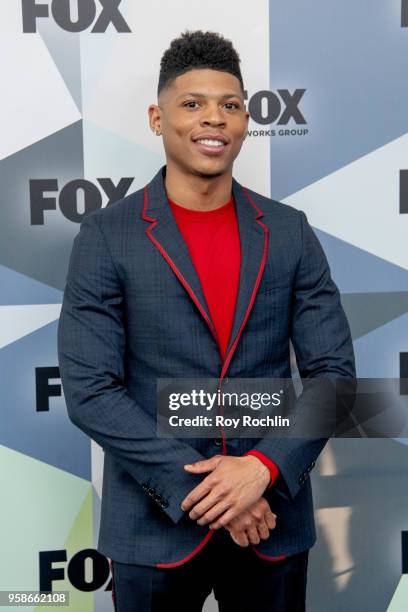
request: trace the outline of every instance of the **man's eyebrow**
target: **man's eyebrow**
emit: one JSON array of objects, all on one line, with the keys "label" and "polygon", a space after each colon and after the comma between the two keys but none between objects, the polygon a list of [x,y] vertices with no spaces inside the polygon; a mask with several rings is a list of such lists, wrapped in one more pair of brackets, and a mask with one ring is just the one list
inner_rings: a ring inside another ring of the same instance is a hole
[{"label": "man's eyebrow", "polygon": [[176,99],[180,99],[180,98],[188,96],[206,98],[204,97],[215,98],[223,99],[232,98],[241,98],[240,94],[227,92],[228,93],[221,94],[220,96],[214,95],[215,96],[209,95],[207,97],[207,95],[200,92],[186,92],[177,96]]}]

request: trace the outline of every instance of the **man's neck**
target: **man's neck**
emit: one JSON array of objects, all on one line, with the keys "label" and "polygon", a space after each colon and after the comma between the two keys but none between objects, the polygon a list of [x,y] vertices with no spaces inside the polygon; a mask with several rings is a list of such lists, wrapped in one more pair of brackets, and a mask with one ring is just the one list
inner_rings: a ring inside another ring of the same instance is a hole
[{"label": "man's neck", "polygon": [[168,197],[179,205],[189,209],[195,210],[206,211],[214,210],[222,206],[231,198],[232,192],[232,173],[226,173],[220,176],[207,179],[202,177],[184,173],[173,165],[168,162],[166,168],[165,186]]}]

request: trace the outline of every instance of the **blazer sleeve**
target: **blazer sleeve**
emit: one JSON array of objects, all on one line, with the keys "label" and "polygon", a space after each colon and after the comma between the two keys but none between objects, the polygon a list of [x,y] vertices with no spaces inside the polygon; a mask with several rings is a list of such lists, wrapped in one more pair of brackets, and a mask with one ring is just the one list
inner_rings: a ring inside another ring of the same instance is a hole
[{"label": "blazer sleeve", "polygon": [[[299,372],[302,379],[329,379],[326,384],[334,384],[337,379],[349,379],[355,390],[355,363],[353,346],[349,325],[342,306],[338,289],[331,277],[328,262],[320,243],[308,222],[305,214],[300,210],[302,247],[293,290],[291,338],[296,355]],[[258,442],[254,448],[268,457],[277,465],[280,473],[273,487],[286,499],[294,498],[304,484],[318,457],[329,438],[297,437],[276,438],[271,436]],[[306,388],[296,401],[296,411],[307,422],[307,414],[319,409],[319,385],[325,382],[311,381],[317,385]]]},{"label": "blazer sleeve", "polygon": [[93,439],[123,467],[139,484],[147,480],[149,484],[166,492],[168,504],[163,510],[175,524],[185,514],[180,505],[185,496],[202,480],[202,476],[190,474],[183,469],[184,464],[206,459],[188,444],[175,438],[159,438],[156,434],[156,422],[129,393],[124,383],[124,363],[125,345],[123,296],[118,275],[96,213],[91,213],[84,218],[74,241],[69,263],[61,313],[58,326],[58,356],[61,380],[69,417],[71,421]]}]

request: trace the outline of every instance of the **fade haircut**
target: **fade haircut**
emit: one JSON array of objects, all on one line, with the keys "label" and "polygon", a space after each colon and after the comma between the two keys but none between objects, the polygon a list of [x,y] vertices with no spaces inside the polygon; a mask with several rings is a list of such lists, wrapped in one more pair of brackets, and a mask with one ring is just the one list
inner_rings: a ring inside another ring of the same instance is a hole
[{"label": "fade haircut", "polygon": [[157,95],[165,88],[169,86],[175,78],[192,69],[212,69],[227,72],[237,77],[241,85],[242,92],[244,95],[244,86],[240,68],[240,57],[231,42],[218,33],[208,31],[204,32],[200,30],[194,31],[186,30],[180,37],[172,40],[168,49],[164,52],[160,62],[160,70]]}]

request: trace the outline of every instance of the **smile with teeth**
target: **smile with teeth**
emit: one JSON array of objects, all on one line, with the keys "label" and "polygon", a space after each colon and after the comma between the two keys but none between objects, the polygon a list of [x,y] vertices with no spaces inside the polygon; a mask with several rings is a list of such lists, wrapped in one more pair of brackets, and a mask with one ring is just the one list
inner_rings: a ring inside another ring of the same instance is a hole
[{"label": "smile with teeth", "polygon": [[217,147],[222,146],[226,145],[225,144],[224,142],[219,140],[205,139],[200,139],[195,142],[209,146]]}]

